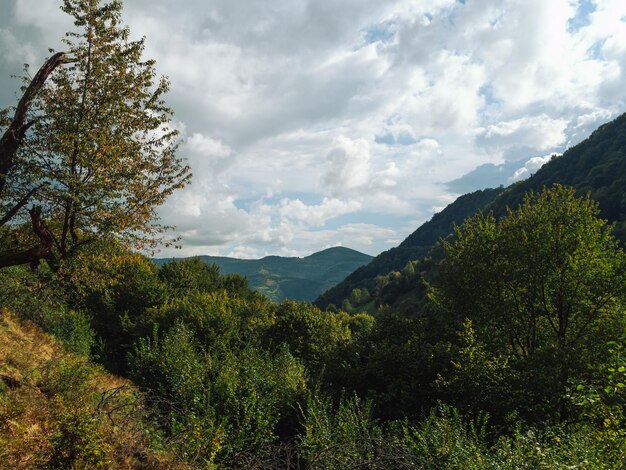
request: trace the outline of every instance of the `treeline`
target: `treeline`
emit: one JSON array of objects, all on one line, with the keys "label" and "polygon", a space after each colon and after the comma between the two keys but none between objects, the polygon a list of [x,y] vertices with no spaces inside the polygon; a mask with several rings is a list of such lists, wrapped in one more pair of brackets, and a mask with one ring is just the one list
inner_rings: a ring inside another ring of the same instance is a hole
[{"label": "treeline", "polygon": [[[42,326],[63,341],[70,351],[89,356],[139,386],[146,402],[145,429],[154,429],[152,445],[169,449],[183,465],[246,468],[565,468],[622,468],[626,458],[624,410],[626,403],[625,317],[626,258],[592,199],[579,197],[569,188],[559,186],[527,196],[520,208],[498,221],[493,216],[480,213],[466,221],[443,247],[443,261],[437,265],[439,275],[424,284],[427,299],[419,314],[406,315],[386,310],[375,314],[321,311],[310,304],[287,301],[277,305],[249,289],[243,277],[222,274],[196,259],[168,263],[159,269],[152,262],[113,243],[94,244],[55,273],[14,268],[0,270],[2,306]],[[401,276],[408,279],[416,275],[411,264]],[[10,400],[12,391],[2,388],[1,400]],[[75,464],[81,464],[81,452],[75,453]]]}]

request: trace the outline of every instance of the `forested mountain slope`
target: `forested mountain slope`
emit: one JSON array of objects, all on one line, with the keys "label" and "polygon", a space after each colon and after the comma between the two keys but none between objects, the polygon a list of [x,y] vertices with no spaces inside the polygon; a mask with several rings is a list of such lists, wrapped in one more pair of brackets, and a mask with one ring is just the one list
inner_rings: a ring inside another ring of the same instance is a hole
[{"label": "forested mountain slope", "polygon": [[502,192],[502,188],[475,191],[460,197],[442,211],[434,215],[431,220],[425,223],[403,241],[399,246],[386,251],[378,255],[368,264],[359,268],[338,284],[322,294],[315,302],[320,308],[324,308],[331,304],[340,306],[343,300],[356,288],[372,289],[375,285],[375,278],[393,271],[402,269],[409,261],[419,259],[426,255],[437,241],[451,232],[454,224],[461,224],[465,218],[488,205]]},{"label": "forested mountain slope", "polygon": [[[303,258],[293,257],[268,256],[261,259],[240,259],[225,257],[199,256],[204,263],[217,265],[223,274],[237,274],[247,277],[251,288],[266,295],[277,302],[287,299],[306,301],[311,301],[327,289],[333,286],[348,274],[372,260],[371,256],[359,252],[345,247],[333,247]],[[154,259],[155,263],[160,266],[171,259]]]},{"label": "forested mountain slope", "polygon": [[[494,189],[479,191],[462,196],[420,227],[397,247],[380,254],[369,264],[354,272],[336,286],[323,294],[316,301],[317,306],[324,308],[331,304],[340,306],[355,288],[369,290],[374,301],[381,301],[381,291],[388,290],[387,295],[382,296],[386,304],[393,298],[392,306],[413,303],[417,296],[416,291],[423,291],[423,284],[419,277],[410,281],[397,272],[405,268],[408,262],[423,259],[440,238],[452,233],[453,224],[460,225],[466,217],[473,215],[479,209],[493,212],[498,217],[504,215],[507,207],[516,208],[527,191],[536,191],[556,183],[575,187],[580,194],[590,193],[591,197],[599,202],[602,217],[616,224],[616,236],[622,241],[626,240],[626,113],[614,120],[598,128],[590,137],[568,150],[561,156],[555,157],[529,178],[514,184],[505,189]],[[431,264],[421,262],[412,267],[418,271],[425,269]],[[380,275],[378,287],[374,279]],[[387,276],[396,271],[396,276]],[[406,302],[407,293],[411,300]]]},{"label": "forested mountain slope", "polygon": [[530,190],[539,191],[542,187],[552,185],[556,183],[572,186],[582,195],[589,192],[592,198],[599,202],[602,217],[616,224],[616,236],[622,240],[626,240],[626,113],[616,119],[603,125],[593,132],[590,137],[568,150],[560,157],[556,157],[546,164],[531,177],[510,186],[494,203],[490,208],[497,215],[502,215],[507,207],[516,207],[522,200],[524,193]]}]

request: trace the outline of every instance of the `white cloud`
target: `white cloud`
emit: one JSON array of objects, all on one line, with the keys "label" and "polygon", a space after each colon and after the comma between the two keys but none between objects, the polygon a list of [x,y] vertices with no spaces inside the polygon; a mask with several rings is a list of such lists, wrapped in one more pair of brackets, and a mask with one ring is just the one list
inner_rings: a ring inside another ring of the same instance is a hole
[{"label": "white cloud", "polygon": [[[482,164],[528,159],[517,178],[536,170],[544,157],[528,157],[562,150],[586,137],[595,127],[624,111],[626,100],[626,3],[621,0],[594,0],[595,9],[575,28],[570,27],[583,3],[575,0],[439,0],[417,2],[410,0],[277,0],[270,3],[262,0],[187,0],[183,9],[175,0],[135,0],[126,2],[124,16],[135,39],[146,35],[146,56],[157,60],[157,71],[171,77],[172,90],[168,98],[185,137],[180,153],[192,167],[194,183],[172,197],[160,212],[165,223],[177,225],[187,254],[216,253],[254,257],[269,254],[305,254],[337,243],[373,253],[388,248],[454,198],[442,183],[458,178]],[[6,80],[26,60],[36,68],[50,46],[54,47],[72,22],[59,11],[60,0],[8,0],[0,21],[0,100],[11,106],[19,82]]]},{"label": "white cloud", "polygon": [[275,210],[282,217],[300,222],[308,226],[323,226],[327,220],[331,219],[339,215],[355,212],[361,208],[361,204],[357,201],[343,201],[336,199],[331,199],[325,198],[320,204],[314,205],[306,205],[300,200],[283,199]]},{"label": "white cloud", "polygon": [[332,194],[340,194],[363,186],[369,181],[370,163],[370,148],[368,142],[363,139],[352,140],[345,137],[338,137],[334,143],[333,147],[328,153],[326,157],[327,163],[327,169],[323,179],[323,184],[329,188]]},{"label": "white cloud", "polygon": [[567,119],[553,119],[545,114],[537,116],[525,117],[510,121],[500,122],[490,125],[479,134],[479,137],[486,146],[506,148],[512,146],[524,146],[539,150],[545,150],[557,147],[563,144],[567,138],[565,133],[568,123]]},{"label": "white cloud", "polygon": [[555,153],[550,155],[543,156],[537,157],[532,157],[525,163],[523,167],[518,169],[514,172],[513,176],[509,178],[509,183],[511,183],[525,179],[530,176],[553,158],[553,156],[557,156]]}]

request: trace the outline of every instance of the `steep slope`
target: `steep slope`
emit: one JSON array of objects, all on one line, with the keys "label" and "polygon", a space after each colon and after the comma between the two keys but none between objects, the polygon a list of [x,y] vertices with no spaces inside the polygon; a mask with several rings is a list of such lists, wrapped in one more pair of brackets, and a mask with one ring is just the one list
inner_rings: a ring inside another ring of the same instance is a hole
[{"label": "steep slope", "polygon": [[[343,247],[333,247],[303,258],[292,257],[268,256],[258,260],[239,259],[224,257],[200,256],[201,260],[208,264],[216,264],[223,274],[239,274],[247,277],[251,288],[263,293],[277,302],[287,299],[311,301],[341,280],[348,274],[371,261],[372,257],[354,250]],[[171,259],[154,259],[156,265],[161,265]]]},{"label": "steep slope", "polygon": [[590,137],[568,150],[560,157],[555,157],[532,176],[509,187],[494,203],[490,208],[497,215],[503,214],[506,207],[516,207],[522,200],[524,193],[530,190],[536,191],[556,183],[573,186],[582,194],[590,193],[591,197],[599,202],[602,217],[616,224],[616,234],[621,240],[626,240],[626,114],[623,114],[614,120],[600,127],[592,133]]},{"label": "steep slope", "polygon": [[[590,193],[592,198],[599,202],[602,216],[615,224],[617,237],[626,242],[626,113],[600,127],[585,140],[568,150],[561,157],[555,157],[529,178],[502,189],[479,191],[462,196],[419,228],[397,247],[379,255],[368,265],[357,270],[336,286],[318,298],[315,303],[322,308],[331,304],[340,305],[350,294],[354,288],[377,288],[374,301],[383,302],[404,311],[424,294],[424,286],[417,275],[387,276],[382,279],[383,286],[376,286],[375,277],[387,275],[393,271],[399,271],[410,260],[420,260],[429,252],[438,239],[452,233],[452,223],[461,224],[464,218],[472,215],[479,209],[491,210],[498,216],[504,215],[507,207],[514,208],[521,202],[525,193],[531,190],[537,191],[557,183],[575,187],[582,194]],[[418,271],[431,269],[432,263],[420,262],[414,266]]]},{"label": "steep slope", "polygon": [[5,310],[0,310],[0,468],[144,468],[163,469],[186,468],[164,450],[154,451],[149,446],[152,428],[145,418],[147,414],[139,390],[128,381],[107,373],[84,357],[68,353],[60,343],[31,323],[19,321],[16,316]]},{"label": "steep slope", "polygon": [[340,306],[343,300],[349,296],[353,289],[360,288],[372,289],[375,285],[375,280],[377,276],[402,269],[409,261],[418,259],[426,255],[437,241],[451,232],[454,224],[461,224],[464,219],[491,203],[503,191],[502,187],[494,189],[480,190],[460,197],[442,211],[434,215],[431,220],[425,223],[403,241],[399,246],[386,251],[378,255],[368,264],[358,269],[338,284],[321,295],[315,302],[318,307],[325,308],[331,304]]}]

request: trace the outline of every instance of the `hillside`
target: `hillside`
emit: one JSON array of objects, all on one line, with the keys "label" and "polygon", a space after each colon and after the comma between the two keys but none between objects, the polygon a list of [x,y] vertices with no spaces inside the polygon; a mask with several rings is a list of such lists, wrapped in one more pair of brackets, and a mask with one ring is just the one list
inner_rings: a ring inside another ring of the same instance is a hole
[{"label": "hillside", "polygon": [[360,288],[372,289],[375,285],[375,280],[377,276],[402,269],[409,261],[419,259],[426,255],[437,241],[451,232],[453,225],[462,223],[464,219],[491,203],[504,190],[501,188],[476,191],[460,197],[417,229],[402,242],[399,246],[386,251],[378,255],[368,264],[356,270],[343,280],[320,296],[315,302],[318,307],[324,308],[331,304],[340,306],[343,300],[349,296],[353,289]]},{"label": "hillside", "polygon": [[[259,259],[240,259],[224,257],[200,256],[201,260],[208,264],[216,264],[223,274],[237,274],[247,277],[251,288],[264,294],[274,301],[279,302],[285,299],[312,301],[325,291],[343,279],[350,273],[371,261],[372,257],[354,250],[343,247],[334,247],[313,254],[304,258],[292,257],[269,256]],[[159,267],[171,259],[171,257],[153,260]]]},{"label": "hillside", "polygon": [[[572,186],[582,194],[590,193],[591,197],[599,202],[602,217],[614,223],[616,236],[622,240],[626,240],[626,113],[600,127],[585,140],[568,150],[561,157],[555,157],[529,178],[502,189],[485,190],[463,195],[426,223],[421,226],[398,246],[379,255],[369,264],[357,270],[333,288],[321,295],[314,303],[323,309],[330,304],[340,305],[355,288],[375,289],[376,285],[375,278],[401,269],[411,260],[420,260],[430,251],[438,239],[451,233],[453,224],[461,224],[465,218],[472,215],[479,209],[491,210],[498,216],[505,215],[507,207],[516,208],[527,191],[536,191],[556,183]],[[381,291],[390,291],[394,295],[384,295],[385,300],[394,298],[393,306],[405,311],[423,295],[423,282],[387,278],[382,280],[385,286],[378,286],[379,292],[373,296],[380,300]],[[414,267],[418,269],[431,264],[420,263]]]},{"label": "hillside", "polygon": [[184,468],[170,453],[156,452],[149,447],[150,429],[144,420],[145,412],[140,392],[127,380],[108,374],[85,357],[69,353],[60,343],[32,323],[22,322],[6,310],[0,310],[0,468]]},{"label": "hillside", "polygon": [[599,202],[602,217],[616,224],[616,235],[622,240],[626,240],[626,114],[623,114],[614,120],[603,125],[593,132],[590,137],[568,150],[560,157],[556,157],[544,165],[531,177],[512,185],[496,199],[490,208],[496,215],[502,215],[507,207],[516,207],[521,201],[525,192],[530,190],[537,191],[544,187],[557,183],[572,186],[582,194],[590,193],[591,197]]}]

